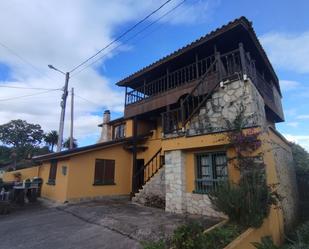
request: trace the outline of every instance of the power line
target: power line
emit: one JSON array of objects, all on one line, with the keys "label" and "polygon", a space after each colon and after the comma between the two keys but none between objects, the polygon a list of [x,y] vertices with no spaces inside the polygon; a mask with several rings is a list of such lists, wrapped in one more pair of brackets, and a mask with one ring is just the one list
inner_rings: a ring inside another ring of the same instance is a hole
[{"label": "power line", "polygon": [[3,101],[8,101],[22,98],[29,97],[37,95],[43,94],[54,91],[55,91],[60,89],[55,89],[51,90],[47,90],[42,92],[31,94],[19,96],[7,98],[5,99],[0,99],[1,103]]},{"label": "power line", "polygon": [[97,52],[93,55],[75,67],[69,72],[71,73],[88,62],[90,60],[97,56],[99,54],[106,49],[116,42],[118,41],[127,34],[139,25],[145,21],[150,17],[161,9],[167,4],[173,0],[168,0],[165,2],[155,10],[153,11],[141,20],[124,32],[111,42]]},{"label": "power line", "polygon": [[[154,21],[136,33],[132,36],[122,42],[122,43],[111,49],[107,52],[94,61],[84,67],[71,76],[72,77],[80,73],[86,69],[99,61],[106,56],[111,52],[120,47],[124,45],[123,44],[133,39],[143,32],[148,29],[155,24],[174,11],[182,5],[186,0],[181,1],[181,2],[171,9]],[[152,33],[150,33],[143,37],[144,38]]]},{"label": "power line", "polygon": [[33,64],[31,62],[24,58],[12,49],[7,46],[1,42],[0,41],[0,46],[1,46],[11,53],[12,54],[18,58],[23,62],[29,66],[41,75],[53,82],[56,80],[54,79],[53,79],[44,73]]},{"label": "power line", "polygon": [[26,87],[14,86],[0,85],[0,87],[5,88],[19,89],[28,90],[63,90],[60,88],[44,88],[30,87]]},{"label": "power line", "polygon": [[89,100],[83,97],[78,95],[75,93],[74,94],[75,96],[81,99],[90,103],[94,105],[101,106],[103,106],[99,104]]}]

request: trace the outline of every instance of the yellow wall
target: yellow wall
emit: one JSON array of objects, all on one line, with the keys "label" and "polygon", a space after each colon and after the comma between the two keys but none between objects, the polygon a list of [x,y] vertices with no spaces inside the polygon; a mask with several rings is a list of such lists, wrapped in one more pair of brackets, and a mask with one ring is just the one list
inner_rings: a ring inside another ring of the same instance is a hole
[{"label": "yellow wall", "polygon": [[[215,151],[226,151],[228,159],[232,157],[234,153],[231,149],[226,150],[224,146],[220,146],[220,147],[209,147],[201,148],[194,150],[189,150],[185,152],[186,154],[186,171],[185,169],[186,175],[186,192],[191,193],[195,190],[196,169],[195,156],[197,153],[201,153]],[[228,162],[228,176],[230,181],[233,182],[238,182],[240,176],[239,171],[235,169],[234,165],[232,162]]]},{"label": "yellow wall", "polygon": [[133,135],[133,120],[131,119],[127,120],[126,121],[125,136],[128,137],[134,136]]},{"label": "yellow wall", "polygon": [[263,224],[260,228],[254,229],[256,228],[250,228],[247,230],[236,239],[229,244],[223,249],[255,249],[255,247],[250,243],[255,242],[260,242],[261,238],[266,236],[270,236],[271,235],[275,244],[279,245],[282,243],[283,239],[283,231],[279,229],[277,222],[281,212],[279,209],[276,209],[272,208],[269,217],[265,219]]},{"label": "yellow wall", "polygon": [[[84,198],[89,198],[98,196],[119,195],[129,195],[131,191],[132,165],[132,158],[130,153],[123,149],[123,145],[116,145],[108,148],[77,155],[70,158],[69,178],[67,192],[67,200],[72,200]],[[108,159],[115,160],[115,185],[94,186],[95,159]]]},{"label": "yellow wall", "polygon": [[[41,166],[40,167],[39,171],[39,175],[43,180],[41,195],[43,197],[54,200],[60,202],[65,202],[67,199],[67,188],[69,179],[70,171],[70,164],[69,160],[59,160],[57,164],[57,170],[55,184],[56,185],[52,185],[48,184],[49,173],[50,169],[50,162],[46,162]],[[62,169],[63,165],[67,167],[67,174],[63,176]]]},{"label": "yellow wall", "polygon": [[9,172],[5,172],[3,176],[3,181],[14,181],[15,179],[14,174],[16,173],[20,173],[21,175],[21,180],[30,179],[34,177],[38,176],[38,174],[39,166],[35,167],[34,167],[18,170]]}]

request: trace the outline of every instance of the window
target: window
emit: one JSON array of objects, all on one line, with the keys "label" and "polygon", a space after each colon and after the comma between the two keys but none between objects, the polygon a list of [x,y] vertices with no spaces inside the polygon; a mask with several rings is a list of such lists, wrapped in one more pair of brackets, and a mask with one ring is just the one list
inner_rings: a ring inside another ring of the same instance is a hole
[{"label": "window", "polygon": [[115,170],[115,160],[97,159],[96,158],[95,165],[95,170],[94,181],[94,185],[111,185],[115,184],[114,180]]},{"label": "window", "polygon": [[218,184],[221,180],[221,182],[227,179],[228,175],[227,168],[227,161],[225,152],[217,152],[213,153],[205,153],[196,155],[196,169],[195,192],[198,193],[206,193],[214,189]]},{"label": "window", "polygon": [[116,126],[114,126],[113,133],[113,138],[116,139],[124,138],[125,136],[125,125],[124,123]]},{"label": "window", "polygon": [[49,178],[47,183],[51,185],[55,185],[57,170],[57,162],[58,161],[55,160],[51,161],[49,174]]}]

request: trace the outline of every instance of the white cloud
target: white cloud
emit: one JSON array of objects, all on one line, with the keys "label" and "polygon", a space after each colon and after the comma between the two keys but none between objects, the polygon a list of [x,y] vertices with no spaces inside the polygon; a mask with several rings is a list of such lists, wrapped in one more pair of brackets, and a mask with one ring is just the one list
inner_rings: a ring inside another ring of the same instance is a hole
[{"label": "white cloud", "polygon": [[290,141],[299,144],[303,147],[309,152],[309,135],[296,135],[288,134],[284,134],[285,138]]},{"label": "white cloud", "polygon": [[309,50],[309,31],[298,34],[293,34],[274,32],[268,33],[261,36],[260,39],[270,58],[271,62],[276,66],[283,69],[300,73],[309,73],[309,62],[308,58]]},{"label": "white cloud", "polygon": [[280,80],[280,84],[281,88],[283,91],[287,91],[294,90],[300,87],[302,85],[299,82],[290,80]]},{"label": "white cloud", "polygon": [[286,123],[286,125],[291,127],[295,128],[299,126],[299,123],[297,122],[290,122]]},{"label": "white cloud", "polygon": [[304,120],[309,119],[309,113],[308,115],[306,114],[304,115],[299,115],[295,118],[302,120]]},{"label": "white cloud", "polygon": [[[47,68],[49,63],[66,72],[110,42],[119,31],[119,25],[135,22],[140,19],[160,5],[164,1],[142,1],[126,0],[104,1],[72,0],[27,1],[11,0],[0,2],[1,13],[0,18],[1,25],[0,30],[1,37],[0,42],[6,45],[34,65],[35,69],[7,51],[7,50],[0,46],[0,62],[9,66],[12,80],[0,83],[9,85],[31,87],[62,88],[64,79],[62,75]],[[75,112],[75,135],[78,139],[89,138],[94,139],[99,133],[97,125],[101,120],[100,113],[106,108],[118,113],[123,111],[124,94],[121,88],[116,90],[112,86],[113,82],[103,76],[98,74],[97,67],[92,67],[70,80],[70,87],[74,85],[76,94],[90,100],[86,101],[76,97]],[[58,129],[60,111],[59,107],[61,92],[57,91],[31,97],[10,101],[1,101],[1,99],[33,93],[35,91],[0,88],[0,124],[15,119],[24,119],[30,122],[41,124],[44,130]],[[190,24],[207,19],[212,8],[220,2],[216,1],[199,1],[192,6],[187,2],[171,16],[161,21],[171,25],[186,23]],[[152,18],[157,17],[178,3],[173,1],[159,14]],[[68,121],[69,115],[69,107],[66,113]],[[104,66],[103,59],[99,66]],[[67,132],[69,123],[65,125]],[[104,60],[114,55],[112,54]]]}]

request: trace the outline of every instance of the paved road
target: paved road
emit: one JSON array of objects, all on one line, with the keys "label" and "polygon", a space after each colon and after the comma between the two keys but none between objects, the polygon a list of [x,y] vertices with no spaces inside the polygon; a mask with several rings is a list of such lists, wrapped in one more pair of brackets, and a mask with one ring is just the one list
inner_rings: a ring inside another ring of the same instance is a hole
[{"label": "paved road", "polygon": [[[154,239],[171,234],[173,229],[188,220],[183,216],[168,214],[162,210],[137,206],[128,202],[119,201],[111,202],[100,202],[93,202],[71,205],[66,205],[55,207],[48,207],[39,205],[14,212],[7,216],[0,216],[0,249],[98,249],[140,249],[140,241]],[[204,222],[208,227],[218,221],[210,219],[204,219]]]}]

